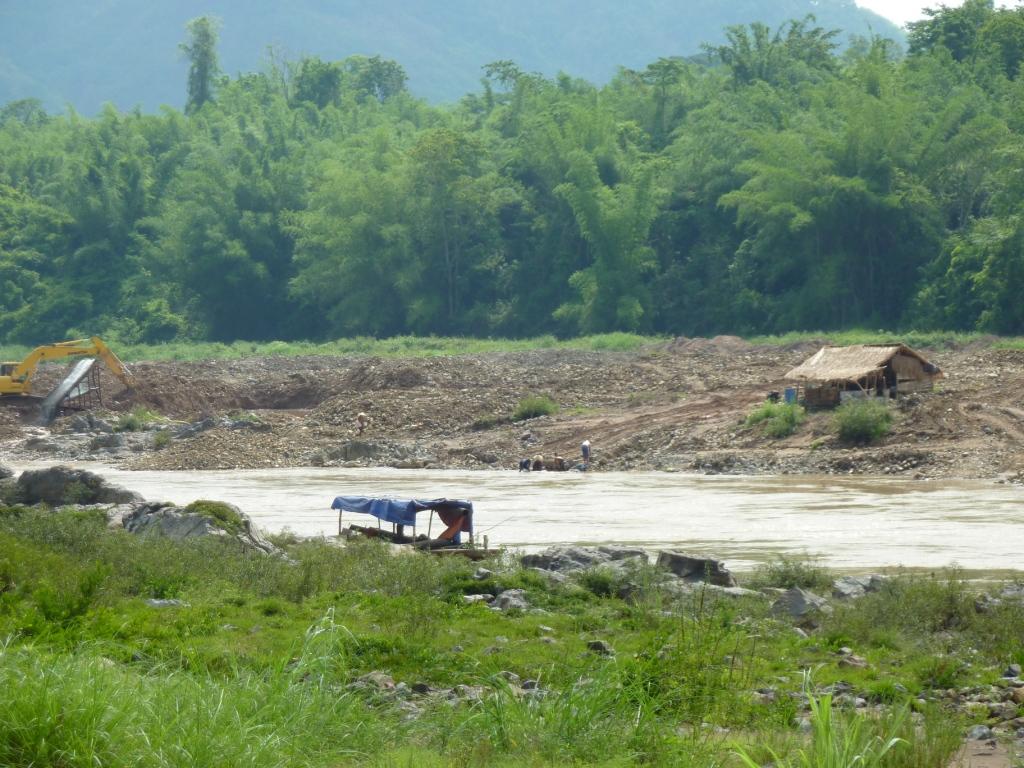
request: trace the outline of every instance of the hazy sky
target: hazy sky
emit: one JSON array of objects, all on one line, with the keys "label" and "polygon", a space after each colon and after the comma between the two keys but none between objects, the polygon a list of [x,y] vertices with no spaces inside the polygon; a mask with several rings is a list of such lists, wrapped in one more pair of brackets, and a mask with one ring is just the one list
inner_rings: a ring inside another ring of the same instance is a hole
[{"label": "hazy sky", "polygon": [[[923,2],[919,0],[856,0],[857,5],[871,10],[901,25],[909,21],[917,20],[923,17],[921,10],[925,7],[937,7],[942,4],[951,7],[960,5],[963,0],[935,0],[931,2]],[[1013,7],[1021,5],[1021,0],[1014,2],[996,2],[997,6],[1001,5]]]}]

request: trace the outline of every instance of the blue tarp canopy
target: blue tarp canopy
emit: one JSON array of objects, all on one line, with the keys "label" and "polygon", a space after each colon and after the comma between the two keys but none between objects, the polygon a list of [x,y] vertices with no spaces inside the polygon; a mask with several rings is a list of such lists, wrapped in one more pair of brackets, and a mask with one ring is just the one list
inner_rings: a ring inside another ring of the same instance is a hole
[{"label": "blue tarp canopy", "polygon": [[464,510],[468,517],[463,529],[472,533],[473,504],[467,501],[445,499],[423,500],[408,500],[347,496],[338,496],[334,500],[330,508],[342,511],[370,514],[382,521],[400,525],[415,526],[416,514],[421,511],[434,510],[443,513]]}]

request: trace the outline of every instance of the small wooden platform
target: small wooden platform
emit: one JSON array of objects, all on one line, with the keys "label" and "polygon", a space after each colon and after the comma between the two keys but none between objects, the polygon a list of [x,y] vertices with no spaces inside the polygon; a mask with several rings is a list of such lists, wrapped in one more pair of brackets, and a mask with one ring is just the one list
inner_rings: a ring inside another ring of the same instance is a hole
[{"label": "small wooden platform", "polygon": [[430,540],[424,535],[420,535],[414,540],[410,537],[400,535],[382,528],[369,527],[350,525],[342,530],[340,535],[344,538],[350,538],[356,536],[381,539],[397,545],[402,545],[439,555],[452,556],[460,556],[475,561],[481,560],[498,555],[500,550],[479,548],[473,546],[453,545],[441,540]]}]

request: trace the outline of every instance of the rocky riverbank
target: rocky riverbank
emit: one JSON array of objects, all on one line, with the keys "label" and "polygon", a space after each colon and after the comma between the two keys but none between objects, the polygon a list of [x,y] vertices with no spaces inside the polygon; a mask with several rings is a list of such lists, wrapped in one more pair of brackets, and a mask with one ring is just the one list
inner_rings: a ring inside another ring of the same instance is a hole
[{"label": "rocky riverbank", "polygon": [[[783,373],[816,350],[818,341],[784,346],[755,346],[733,336],[710,339],[678,339],[630,352],[541,351],[428,358],[263,358],[195,363],[143,363],[133,366],[139,385],[108,400],[110,410],[61,418],[46,430],[25,425],[27,417],[10,408],[2,414],[3,454],[14,460],[98,460],[130,468],[186,470],[304,466],[369,466],[514,469],[523,456],[560,456],[575,464],[583,438],[594,444],[594,470],[649,470],[743,474],[883,474],[919,478],[980,478],[1016,482],[1024,476],[1024,414],[1019,397],[1024,377],[1024,352],[997,349],[989,342],[925,351],[947,374],[936,392],[909,396],[897,404],[892,432],[872,447],[849,447],[838,441],[830,412],[815,412],[789,437],[774,440],[743,421],[770,391],[784,387]],[[517,403],[530,396],[548,396],[560,408],[556,414],[512,422]],[[154,417],[125,431],[117,423],[138,408]],[[370,417],[368,429],[358,435],[354,419],[361,411]]]}]

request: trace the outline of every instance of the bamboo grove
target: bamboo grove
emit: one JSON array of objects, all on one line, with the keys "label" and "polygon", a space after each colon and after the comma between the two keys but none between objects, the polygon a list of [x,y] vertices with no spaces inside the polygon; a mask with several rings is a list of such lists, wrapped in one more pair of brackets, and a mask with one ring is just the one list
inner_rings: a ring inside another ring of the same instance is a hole
[{"label": "bamboo grove", "polygon": [[190,22],[182,49],[191,66],[185,110],[49,114],[31,99],[0,108],[0,342],[31,343],[96,332],[122,341],[319,339],[358,335],[561,336],[618,331],[664,334],[757,333],[859,327],[1024,332],[1024,58],[1024,9],[999,10],[988,0],[970,0],[958,9],[941,7],[911,27],[907,52],[885,39],[856,39],[840,51],[839,33],[818,27],[812,16],[772,30],[758,23],[728,29],[727,42],[692,58],[660,58],[641,71],[623,70],[602,88],[564,74],[548,79],[501,60],[485,67],[479,89],[452,105],[430,105],[407,92],[401,63],[375,58],[268,60],[262,71],[227,78],[217,69],[217,25],[207,17]]}]

